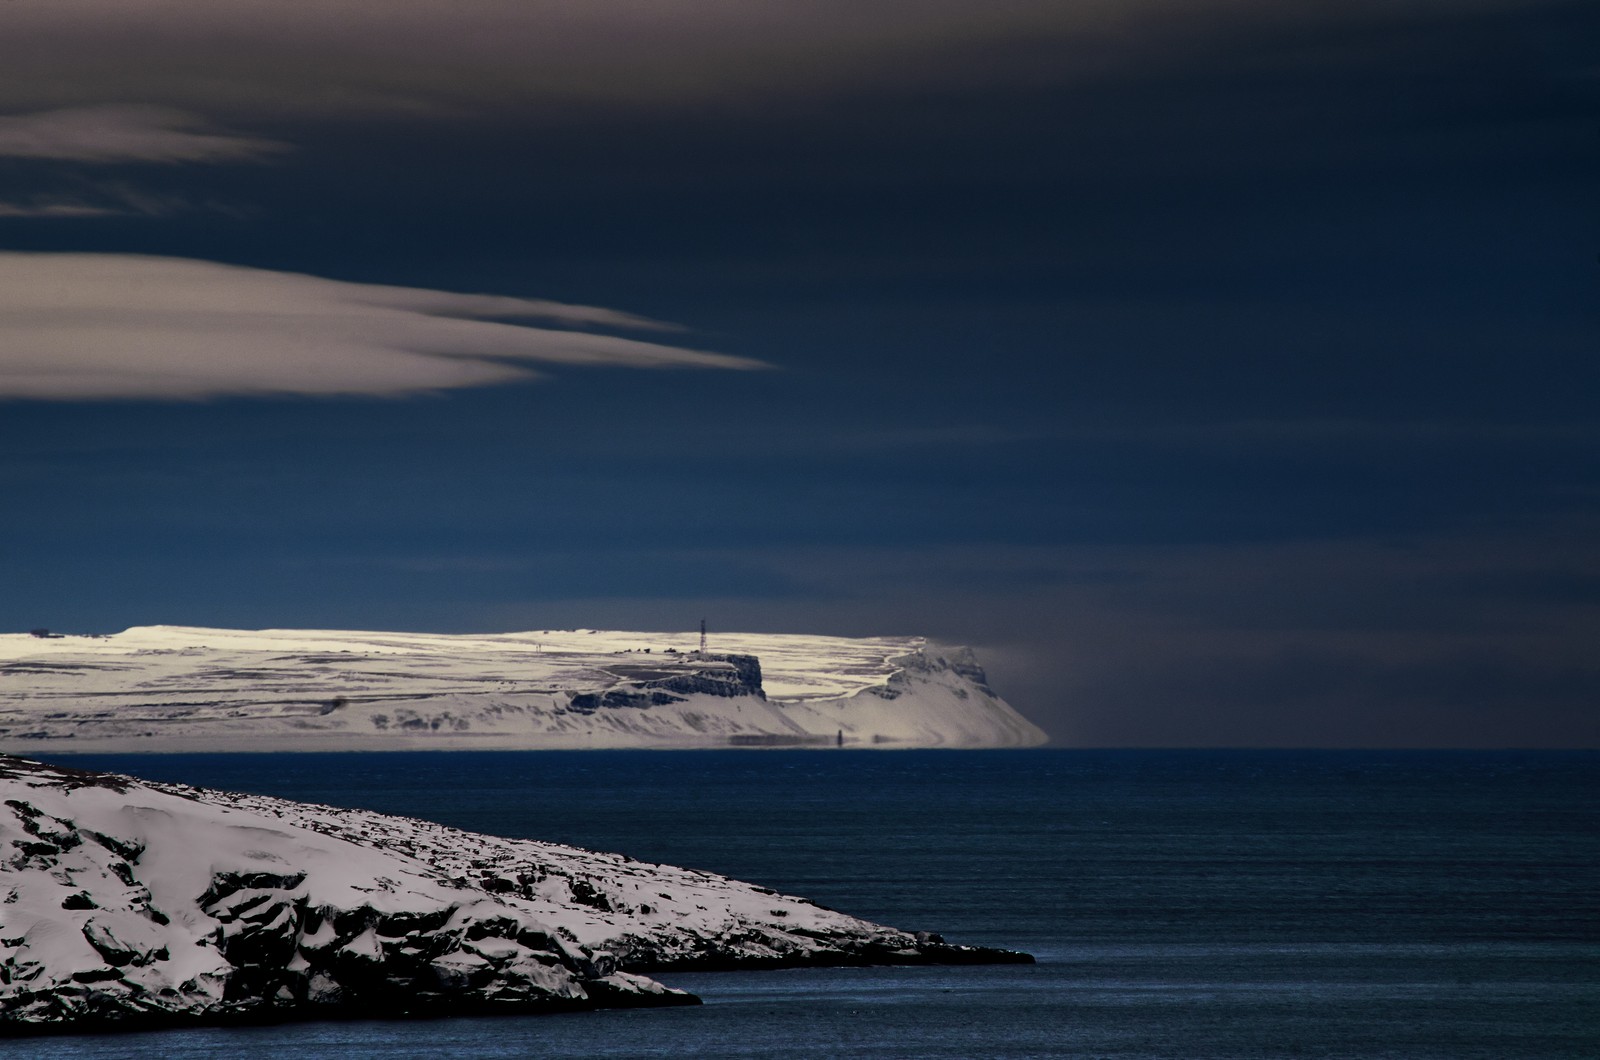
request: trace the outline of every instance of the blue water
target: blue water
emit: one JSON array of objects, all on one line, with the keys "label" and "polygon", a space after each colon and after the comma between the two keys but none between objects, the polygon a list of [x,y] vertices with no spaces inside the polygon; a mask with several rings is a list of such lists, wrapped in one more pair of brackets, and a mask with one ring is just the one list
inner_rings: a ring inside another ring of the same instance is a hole
[{"label": "blue water", "polygon": [[641,752],[175,756],[72,756],[64,764],[412,815],[484,832],[555,840],[728,873],[904,928],[940,930],[953,941],[1029,949],[1039,964],[988,968],[826,970],[662,975],[706,1000],[700,1008],[397,1023],[345,1023],[6,1043],[6,1057],[248,1056],[1155,1057],[1547,1058],[1600,1056],[1600,755],[1586,752],[1045,752]]}]

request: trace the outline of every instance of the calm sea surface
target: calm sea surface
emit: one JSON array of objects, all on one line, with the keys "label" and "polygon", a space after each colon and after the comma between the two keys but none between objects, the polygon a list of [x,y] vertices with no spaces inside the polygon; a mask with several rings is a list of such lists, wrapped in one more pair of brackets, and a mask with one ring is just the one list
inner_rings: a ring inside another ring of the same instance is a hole
[{"label": "calm sea surface", "polygon": [[1600,1056],[1600,753],[1130,752],[1047,750],[1010,752],[640,752],[150,756],[72,756],[62,764],[415,816],[486,833],[553,840],[728,873],[903,928],[940,930],[952,941],[1029,949],[1040,961],[1033,967],[835,970],[662,975],[706,1000],[703,1008],[397,1023],[343,1023],[3,1043],[5,1057],[662,1056],[751,1057],[1508,1058]]}]

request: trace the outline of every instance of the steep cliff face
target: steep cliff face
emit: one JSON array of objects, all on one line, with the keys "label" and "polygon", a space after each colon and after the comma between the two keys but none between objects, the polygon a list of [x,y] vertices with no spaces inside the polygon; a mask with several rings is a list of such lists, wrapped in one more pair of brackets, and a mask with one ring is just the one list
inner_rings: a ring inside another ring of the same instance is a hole
[{"label": "steep cliff face", "polygon": [[982,748],[1035,746],[1048,741],[1048,735],[1001,700],[988,685],[985,673],[968,647],[941,650],[924,645],[889,660],[895,670],[880,684],[872,685],[846,696],[813,698],[785,704],[787,716],[809,730],[834,731],[845,746]]},{"label": "steep cliff face", "polygon": [[686,1004],[696,999],[637,974],[647,969],[1024,961],[1024,954],[947,945],[935,936],[897,931],[723,877],[550,844],[480,836],[421,821],[81,772],[0,756],[0,1034],[246,1020],[545,1011],[625,1005]]},{"label": "steep cliff face", "polygon": [[0,636],[0,749],[11,751],[268,750],[482,748],[688,747],[842,745],[847,747],[1026,746],[1045,737],[994,694],[969,651],[935,651],[918,638],[844,638],[767,634],[718,634],[716,652],[701,656],[694,635],[579,630],[475,636],[343,631],[240,631],[143,626],[108,637]]},{"label": "steep cliff face", "polygon": [[689,662],[672,668],[641,666],[611,666],[610,671],[620,681],[616,686],[599,692],[572,694],[569,710],[588,713],[601,708],[646,708],[681,703],[696,695],[729,698],[748,696],[765,701],[759,658],[752,655],[697,655]]}]

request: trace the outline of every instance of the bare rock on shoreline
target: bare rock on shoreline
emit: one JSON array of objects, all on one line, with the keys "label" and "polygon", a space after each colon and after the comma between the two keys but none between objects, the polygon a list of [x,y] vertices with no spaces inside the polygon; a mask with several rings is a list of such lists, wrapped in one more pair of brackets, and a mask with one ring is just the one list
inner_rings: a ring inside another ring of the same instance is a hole
[{"label": "bare rock on shoreline", "polygon": [[78,771],[0,755],[0,1034],[345,1017],[390,1017],[696,1003],[694,996],[662,986],[641,972],[668,969],[726,969],[815,965],[969,963],[1032,960],[1021,953],[949,945],[933,934],[897,931],[722,876],[547,843],[482,836],[423,821]]}]

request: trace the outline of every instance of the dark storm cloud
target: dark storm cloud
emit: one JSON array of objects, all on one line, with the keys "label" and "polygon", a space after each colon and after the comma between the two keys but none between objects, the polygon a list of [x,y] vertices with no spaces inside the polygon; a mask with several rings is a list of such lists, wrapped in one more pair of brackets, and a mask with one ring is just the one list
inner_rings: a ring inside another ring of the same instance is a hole
[{"label": "dark storm cloud", "polygon": [[[950,62],[947,52],[1015,52],[1015,42],[1079,35],[1094,43],[1121,36],[1131,24],[1151,22],[1158,5],[1009,0],[979,6],[957,0],[926,0],[910,5],[857,4],[831,0],[779,3],[709,0],[669,3],[617,0],[572,4],[547,0],[469,0],[453,3],[391,3],[377,19],[370,4],[344,0],[287,0],[283,2],[169,0],[132,7],[105,0],[20,0],[7,6],[0,56],[10,71],[5,102],[18,107],[116,100],[214,106],[231,110],[340,112],[407,111],[535,100],[554,105],[577,99],[653,101],[720,96],[729,91],[798,88],[803,92],[841,82],[874,80],[904,83],[909,71],[939,79],[1056,76],[1052,48],[1023,49],[1032,59],[1019,68],[1016,54],[989,55],[986,61]],[[59,63],[71,53],[70,75]]]},{"label": "dark storm cloud", "polygon": [[741,92],[803,94],[873,83],[892,86],[1059,83],[1192,51],[1196,42],[1268,34],[1326,35],[1373,22],[1426,24],[1432,18],[1539,6],[1526,0],[1483,0],[1397,5],[1374,2],[1324,2],[1286,6],[1255,0],[1216,0],[1179,7],[1153,0],[993,0],[921,0],[908,4],[865,4],[836,0],[753,3],[748,0],[596,0],[578,5],[554,0],[471,0],[387,3],[380,14],[359,0],[161,0],[131,6],[110,0],[15,0],[6,6],[0,58],[9,72],[0,104],[13,109],[118,102],[214,107],[232,113],[426,111],[535,101],[554,106],[582,99],[653,103],[714,98]]}]

